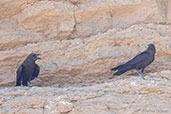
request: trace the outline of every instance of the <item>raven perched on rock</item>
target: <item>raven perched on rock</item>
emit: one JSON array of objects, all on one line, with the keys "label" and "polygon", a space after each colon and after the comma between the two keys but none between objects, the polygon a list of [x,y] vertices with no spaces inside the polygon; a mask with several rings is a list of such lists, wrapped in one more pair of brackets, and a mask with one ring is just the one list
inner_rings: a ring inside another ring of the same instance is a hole
[{"label": "raven perched on rock", "polygon": [[38,77],[40,69],[40,67],[34,62],[39,59],[41,58],[37,57],[41,55],[42,54],[37,54],[31,53],[24,61],[19,67],[17,71],[16,84],[16,86],[21,86],[21,84],[24,86],[28,86],[28,82],[29,82],[36,78],[37,77]]},{"label": "raven perched on rock", "polygon": [[[135,69],[142,77],[144,80],[144,75],[143,73],[145,68],[154,61],[155,57],[155,54],[156,50],[154,44],[149,44],[147,49],[143,52],[139,54],[132,59],[130,60],[124,64],[118,66],[111,69],[113,71],[117,70],[117,72],[115,72],[111,78],[113,78],[113,76],[117,76],[122,74],[128,71],[128,70]],[[141,72],[140,73],[137,71],[141,70]]]}]

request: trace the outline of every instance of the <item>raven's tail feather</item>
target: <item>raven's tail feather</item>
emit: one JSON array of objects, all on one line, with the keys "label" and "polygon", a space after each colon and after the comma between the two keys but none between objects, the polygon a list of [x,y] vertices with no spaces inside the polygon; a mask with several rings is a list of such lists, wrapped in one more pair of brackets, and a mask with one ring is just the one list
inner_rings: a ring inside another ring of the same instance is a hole
[{"label": "raven's tail feather", "polygon": [[117,70],[117,67],[113,67],[115,68],[111,68],[111,71],[113,71]]},{"label": "raven's tail feather", "polygon": [[117,70],[119,70],[112,75],[116,75],[114,76],[119,75],[120,75],[128,71],[129,70],[133,69],[132,68],[129,64],[125,64],[118,66]]},{"label": "raven's tail feather", "polygon": [[117,70],[122,69],[123,66],[124,68],[125,64],[121,64],[123,65],[120,65],[111,69],[113,71]]},{"label": "raven's tail feather", "polygon": [[115,76],[120,75],[126,72],[127,71],[129,70],[119,70],[113,74]]},{"label": "raven's tail feather", "polygon": [[113,71],[117,70],[121,70],[129,66],[129,65],[128,61],[127,63],[120,65],[111,69]]}]

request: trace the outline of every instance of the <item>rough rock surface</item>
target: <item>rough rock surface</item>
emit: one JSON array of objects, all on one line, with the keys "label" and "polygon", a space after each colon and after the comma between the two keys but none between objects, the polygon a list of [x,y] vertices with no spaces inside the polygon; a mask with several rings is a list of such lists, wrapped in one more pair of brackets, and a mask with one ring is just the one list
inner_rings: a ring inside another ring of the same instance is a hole
[{"label": "rough rock surface", "polygon": [[[171,67],[170,69],[171,61],[171,0],[1,0],[0,5],[0,88],[2,88],[0,92],[0,113],[6,113],[10,114],[17,113],[33,113],[37,114],[46,113],[73,113],[73,114],[86,112],[87,113],[130,113],[168,113],[170,105],[170,91],[171,87],[170,83]],[[157,50],[156,55],[156,59],[150,66],[145,69],[145,72],[153,76],[152,78],[147,78],[147,81],[140,79],[134,71],[130,71],[121,76],[120,80],[111,80],[107,79],[113,75],[109,68],[125,62],[146,49],[149,43],[155,43]],[[40,77],[32,81],[32,85],[39,87],[27,88],[16,88],[11,86],[15,86],[16,70],[30,52],[42,53],[42,60],[36,62],[41,66]],[[130,100],[125,99],[130,97]]]},{"label": "rough rock surface", "polygon": [[141,77],[120,78],[116,78],[112,80],[104,82],[103,84],[98,84],[93,86],[79,87],[56,88],[50,87],[34,87],[30,88],[22,87],[15,87],[0,89],[0,113],[3,114],[32,114],[30,113],[37,114],[116,114],[140,114],[169,114],[171,111],[170,106],[171,98],[170,100],[171,95],[170,80],[166,79],[167,78],[162,78],[158,75],[151,73],[149,77],[148,75],[144,81]]}]

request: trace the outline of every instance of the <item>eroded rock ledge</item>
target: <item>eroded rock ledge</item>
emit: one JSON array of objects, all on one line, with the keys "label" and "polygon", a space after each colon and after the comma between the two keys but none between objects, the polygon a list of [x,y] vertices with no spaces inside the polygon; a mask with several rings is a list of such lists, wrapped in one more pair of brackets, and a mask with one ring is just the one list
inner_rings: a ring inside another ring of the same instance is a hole
[{"label": "eroded rock ledge", "polygon": [[167,113],[171,112],[170,105],[171,90],[170,80],[170,71],[164,71],[157,74],[155,73],[151,73],[150,76],[146,76],[146,80],[144,80],[140,77],[135,77],[123,78],[117,77],[111,80],[106,81],[102,84],[97,84],[92,86],[80,87],[55,88],[53,87],[33,87],[29,88],[23,87],[15,87],[0,89],[0,113],[3,114],[22,114],[20,113],[28,114],[32,113],[37,114],[90,114],[94,113],[103,114],[126,113],[128,114],[141,113],[147,114],[148,113]]}]

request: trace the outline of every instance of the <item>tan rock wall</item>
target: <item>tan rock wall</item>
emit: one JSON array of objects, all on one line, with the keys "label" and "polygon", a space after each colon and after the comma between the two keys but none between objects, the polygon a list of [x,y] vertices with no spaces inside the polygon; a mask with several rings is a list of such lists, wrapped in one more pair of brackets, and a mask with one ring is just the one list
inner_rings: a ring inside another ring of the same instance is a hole
[{"label": "tan rock wall", "polygon": [[[170,101],[171,95],[170,91],[171,85],[170,86],[171,42],[171,28],[170,24],[171,16],[171,0],[1,0],[0,5],[0,89],[0,114],[90,114],[94,113],[101,114],[125,114],[142,113],[146,114],[157,113],[166,113],[170,114]],[[146,80],[141,79],[134,70],[130,71],[119,77],[109,80],[108,78],[112,76],[111,68],[127,61],[139,53],[146,49],[149,43],[154,43],[157,49],[155,61],[148,67],[144,70],[147,73]],[[39,77],[31,82],[34,87],[30,88],[22,87],[14,87],[16,76],[16,70],[26,57],[31,52],[42,54],[42,59],[37,62],[41,69]]]},{"label": "tan rock wall", "polygon": [[1,20],[7,18],[9,18],[19,13],[21,13],[21,11],[28,7],[29,7],[33,4],[37,2],[39,0],[1,0],[0,3],[0,15],[1,13],[0,18]]},{"label": "tan rock wall", "polygon": [[[16,70],[19,65],[20,65],[27,55],[33,52],[42,54],[42,60],[37,62],[41,68],[40,76],[37,80],[33,81],[33,85],[45,86],[48,85],[67,86],[72,85],[87,85],[92,84],[95,82],[100,83],[108,77],[112,75],[110,71],[111,67],[122,63],[130,59],[138,53],[146,49],[147,45],[150,43],[154,43],[157,49],[156,60],[147,70],[154,72],[162,70],[168,70],[169,68],[171,50],[170,45],[170,36],[171,36],[169,23],[163,23],[163,12],[168,12],[165,16],[167,17],[165,21],[169,22],[170,15],[169,11],[170,5],[170,1],[138,0],[131,0],[127,1],[123,0],[117,1],[119,0],[42,0],[14,1],[0,1],[2,15],[0,22],[0,83],[1,87],[8,86],[13,86],[15,82]],[[167,8],[164,4],[168,3]],[[163,64],[159,66],[158,64]]]}]

